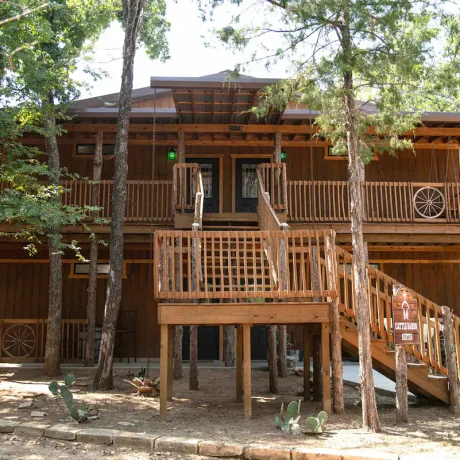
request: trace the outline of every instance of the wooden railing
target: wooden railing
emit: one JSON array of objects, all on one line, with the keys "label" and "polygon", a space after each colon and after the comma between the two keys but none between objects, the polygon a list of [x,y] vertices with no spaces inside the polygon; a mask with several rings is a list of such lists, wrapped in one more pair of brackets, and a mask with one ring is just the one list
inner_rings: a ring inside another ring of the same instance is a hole
[{"label": "wooden railing", "polygon": [[[26,362],[31,361],[38,362],[43,361],[45,355],[46,333],[46,325],[47,321],[44,319],[0,319],[0,361],[21,362]],[[86,355],[87,320],[77,319],[63,319],[61,325],[61,361],[69,363],[85,363]]]},{"label": "wooden railing", "polygon": [[198,168],[197,175],[197,186],[195,198],[194,226],[192,227],[196,230],[201,230],[202,228],[203,213],[204,197],[204,192],[202,176],[201,172]]},{"label": "wooden railing", "polygon": [[260,169],[257,171],[258,181],[258,208],[259,228],[262,230],[281,230],[281,223],[278,218],[274,210],[271,205],[270,201],[270,197],[269,193],[264,190],[264,180],[262,176],[262,172]]},{"label": "wooden railing", "polygon": [[[384,182],[376,182],[372,181],[362,183],[362,192],[364,208],[364,222],[407,223],[418,223],[443,222],[460,223],[460,183]],[[348,222],[351,218],[350,212],[349,185],[347,181],[287,181],[288,222]],[[432,205],[427,202],[431,199]]]},{"label": "wooden railing", "polygon": [[[157,299],[241,299],[300,298],[324,298],[336,296],[336,292],[330,274],[335,268],[331,258],[326,253],[331,250],[327,243],[333,232],[329,231],[200,231],[161,231],[155,233],[154,241],[155,267],[155,295]],[[314,279],[314,272],[318,273],[319,283]]]},{"label": "wooden railing", "polygon": [[173,206],[176,211],[194,210],[195,200],[197,176],[199,169],[199,165],[195,163],[178,163],[173,166],[173,198],[174,196]]},{"label": "wooden railing", "polygon": [[[413,359],[425,363],[437,372],[447,375],[446,362],[443,346],[443,319],[441,307],[417,293],[409,289],[418,302],[418,318],[421,334],[421,344],[417,346],[406,346],[406,350],[410,353]],[[398,281],[368,264],[368,289],[371,325],[371,332],[374,337],[386,340],[389,347],[394,345],[392,330],[393,321],[391,303],[393,286],[402,285]],[[339,301],[339,307],[342,314],[356,323],[357,316],[353,280],[353,255],[336,246]],[[460,318],[454,315],[455,335],[455,344],[457,352],[457,361],[460,365],[460,344],[459,340],[460,326]],[[460,370],[458,376],[460,380]]]},{"label": "wooden railing", "polygon": [[[133,222],[172,222],[173,218],[172,197],[172,181],[159,181],[139,180],[135,181],[129,180],[126,185],[127,189],[126,221]],[[63,203],[67,205],[90,206],[92,201],[92,184],[88,181],[79,180],[77,181],[62,181],[63,188],[70,190],[62,195]],[[103,208],[98,212],[98,217],[109,219],[111,218],[111,200],[113,192],[113,181],[105,180],[100,181],[98,197],[98,207]]]},{"label": "wooden railing", "polygon": [[270,203],[274,210],[279,211],[285,211],[287,207],[286,172],[286,165],[283,163],[263,163],[258,166],[258,170],[261,175],[261,179],[264,191],[268,193],[270,197]]}]

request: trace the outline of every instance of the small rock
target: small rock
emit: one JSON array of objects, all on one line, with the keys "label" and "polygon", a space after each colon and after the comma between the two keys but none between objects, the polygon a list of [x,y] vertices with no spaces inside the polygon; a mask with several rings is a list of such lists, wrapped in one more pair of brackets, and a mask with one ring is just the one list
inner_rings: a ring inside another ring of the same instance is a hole
[{"label": "small rock", "polygon": [[28,401],[24,402],[20,404],[19,405],[19,409],[30,408],[32,405],[33,401]]},{"label": "small rock", "polygon": [[48,415],[46,412],[42,411],[32,411],[31,413],[31,417],[44,417]]},{"label": "small rock", "polygon": [[116,422],[120,425],[125,426],[135,426],[135,424],[131,422],[121,421],[122,422]]}]

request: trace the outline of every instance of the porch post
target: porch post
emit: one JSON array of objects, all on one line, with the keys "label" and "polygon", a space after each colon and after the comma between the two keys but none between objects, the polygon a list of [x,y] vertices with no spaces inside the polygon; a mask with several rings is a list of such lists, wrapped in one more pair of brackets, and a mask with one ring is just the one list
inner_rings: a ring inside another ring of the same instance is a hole
[{"label": "porch post", "polygon": [[236,356],[236,401],[241,403],[243,392],[243,330],[241,324],[236,327],[237,331]]},{"label": "porch post", "polygon": [[178,163],[185,163],[185,136],[183,131],[178,131]]},{"label": "porch post", "polygon": [[281,132],[275,132],[274,139],[274,163],[281,163]]},{"label": "porch post", "polygon": [[251,382],[251,342],[250,338],[251,326],[250,324],[243,324],[243,344],[244,366],[244,413],[245,419],[249,419],[252,417]]},{"label": "porch post", "polygon": [[311,382],[310,359],[311,354],[310,347],[310,328],[308,324],[304,324],[303,329],[303,340],[304,362],[304,401],[310,401]]},{"label": "porch post", "polygon": [[321,351],[322,359],[322,370],[323,402],[323,408],[329,415],[331,412],[331,397],[330,374],[330,357],[329,334],[329,323],[321,323],[321,343],[322,347]]},{"label": "porch post", "polygon": [[168,369],[169,359],[168,361],[169,341],[169,328],[170,326],[166,324],[161,324],[160,351],[160,420],[165,421],[167,420],[167,411],[168,389],[168,378],[169,376]]}]

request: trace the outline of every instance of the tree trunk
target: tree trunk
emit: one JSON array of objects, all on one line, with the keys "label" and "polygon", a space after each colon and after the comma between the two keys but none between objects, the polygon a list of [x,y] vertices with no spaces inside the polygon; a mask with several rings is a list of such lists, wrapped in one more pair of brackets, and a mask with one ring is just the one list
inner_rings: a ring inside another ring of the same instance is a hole
[{"label": "tree trunk", "polygon": [[351,225],[352,245],[354,261],[353,268],[353,278],[356,301],[356,305],[358,329],[358,340],[363,417],[363,428],[373,432],[380,432],[380,426],[376,403],[372,365],[369,304],[366,262],[366,254],[363,237],[363,210],[361,188],[361,172],[363,168],[363,162],[359,155],[358,146],[358,130],[353,88],[353,76],[351,72],[347,72],[344,76],[344,86],[345,90],[344,101],[344,107],[346,114],[346,130],[349,162],[348,166],[350,191]]},{"label": "tree trunk", "polygon": [[269,384],[270,392],[274,394],[278,394],[278,383],[277,360],[277,339],[276,341],[277,326],[268,326],[268,357],[269,379]]},{"label": "tree trunk", "polygon": [[183,331],[183,326],[175,326],[174,349],[174,355],[173,376],[174,380],[178,380],[182,378],[182,367],[183,357],[182,353]]},{"label": "tree trunk", "polygon": [[[95,234],[90,243],[90,256],[88,280],[88,293],[87,316],[88,322],[87,331],[86,354],[86,359],[85,364],[88,366],[94,366],[94,342],[96,317],[97,283],[97,270],[98,246]],[[98,206],[99,183],[101,179],[101,175],[103,162],[102,150],[103,144],[103,132],[98,132],[96,136],[96,149],[93,164],[93,180],[92,189],[91,206],[96,207]],[[92,212],[93,221],[97,216],[97,212]]]},{"label": "tree trunk", "polygon": [[322,401],[322,369],[321,346],[321,339],[320,334],[316,333],[312,335],[312,344],[313,366],[313,381],[312,385],[313,395],[313,401]]},{"label": "tree trunk", "polygon": [[199,390],[198,373],[198,326],[190,326],[190,352],[189,375],[189,390]]},{"label": "tree trunk", "polygon": [[282,378],[287,378],[288,375],[287,370],[287,325],[278,325],[279,337],[279,376]]},{"label": "tree trunk", "polygon": [[395,348],[396,372],[396,420],[398,424],[404,423],[408,423],[408,394],[407,371],[407,357],[405,347],[401,345],[397,345]]},{"label": "tree trunk", "polygon": [[450,402],[451,409],[455,414],[459,415],[460,407],[460,384],[458,380],[458,370],[456,357],[457,355],[455,348],[454,326],[453,324],[452,311],[446,306],[442,306],[441,308],[443,316],[444,336],[446,364],[448,375]]},{"label": "tree trunk", "polygon": [[126,30],[124,39],[122,80],[119,101],[119,114],[115,149],[114,182],[112,200],[112,211],[110,249],[110,263],[100,352],[99,359],[99,364],[94,381],[95,388],[106,389],[113,389],[113,356],[116,328],[122,294],[123,244],[124,221],[126,206],[126,184],[128,169],[128,134],[131,109],[131,100],[133,84],[133,72],[135,52],[139,33],[142,23],[146,0],[123,0],[123,8]]},{"label": "tree trunk", "polygon": [[232,324],[231,326],[224,326],[223,330],[224,340],[223,346],[224,358],[225,367],[234,367],[236,362],[235,349],[235,328]]},{"label": "tree trunk", "polygon": [[[59,231],[59,226],[51,228],[48,237],[50,267],[49,276],[49,300],[47,326],[45,354],[44,361],[44,375],[52,377],[61,375],[60,362],[61,334],[62,308],[62,271],[61,238]],[[48,155],[48,164],[50,171],[49,181],[51,185],[58,187],[60,176],[60,165],[59,150],[55,132],[56,124],[55,116],[53,112],[54,108],[54,102],[51,94],[49,100],[44,103],[45,110],[49,110],[50,114],[45,114],[43,124],[44,128],[46,132],[45,139],[46,150]],[[57,193],[55,201],[56,208],[60,206],[60,197]]]}]

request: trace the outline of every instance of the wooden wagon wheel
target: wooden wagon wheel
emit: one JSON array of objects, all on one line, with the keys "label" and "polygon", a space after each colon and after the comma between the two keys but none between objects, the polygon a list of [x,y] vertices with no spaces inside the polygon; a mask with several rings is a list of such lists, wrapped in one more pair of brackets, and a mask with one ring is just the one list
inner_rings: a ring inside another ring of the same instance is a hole
[{"label": "wooden wagon wheel", "polygon": [[29,356],[35,348],[35,342],[36,340],[35,333],[31,326],[24,324],[13,324],[6,329],[3,335],[2,345],[5,353],[9,356],[15,358],[24,358]]},{"label": "wooden wagon wheel", "polygon": [[437,218],[444,212],[445,208],[445,198],[442,192],[438,189],[433,187],[427,186],[428,187],[423,187],[416,191],[413,198],[414,202],[414,208],[418,215],[424,218],[431,219]]}]

